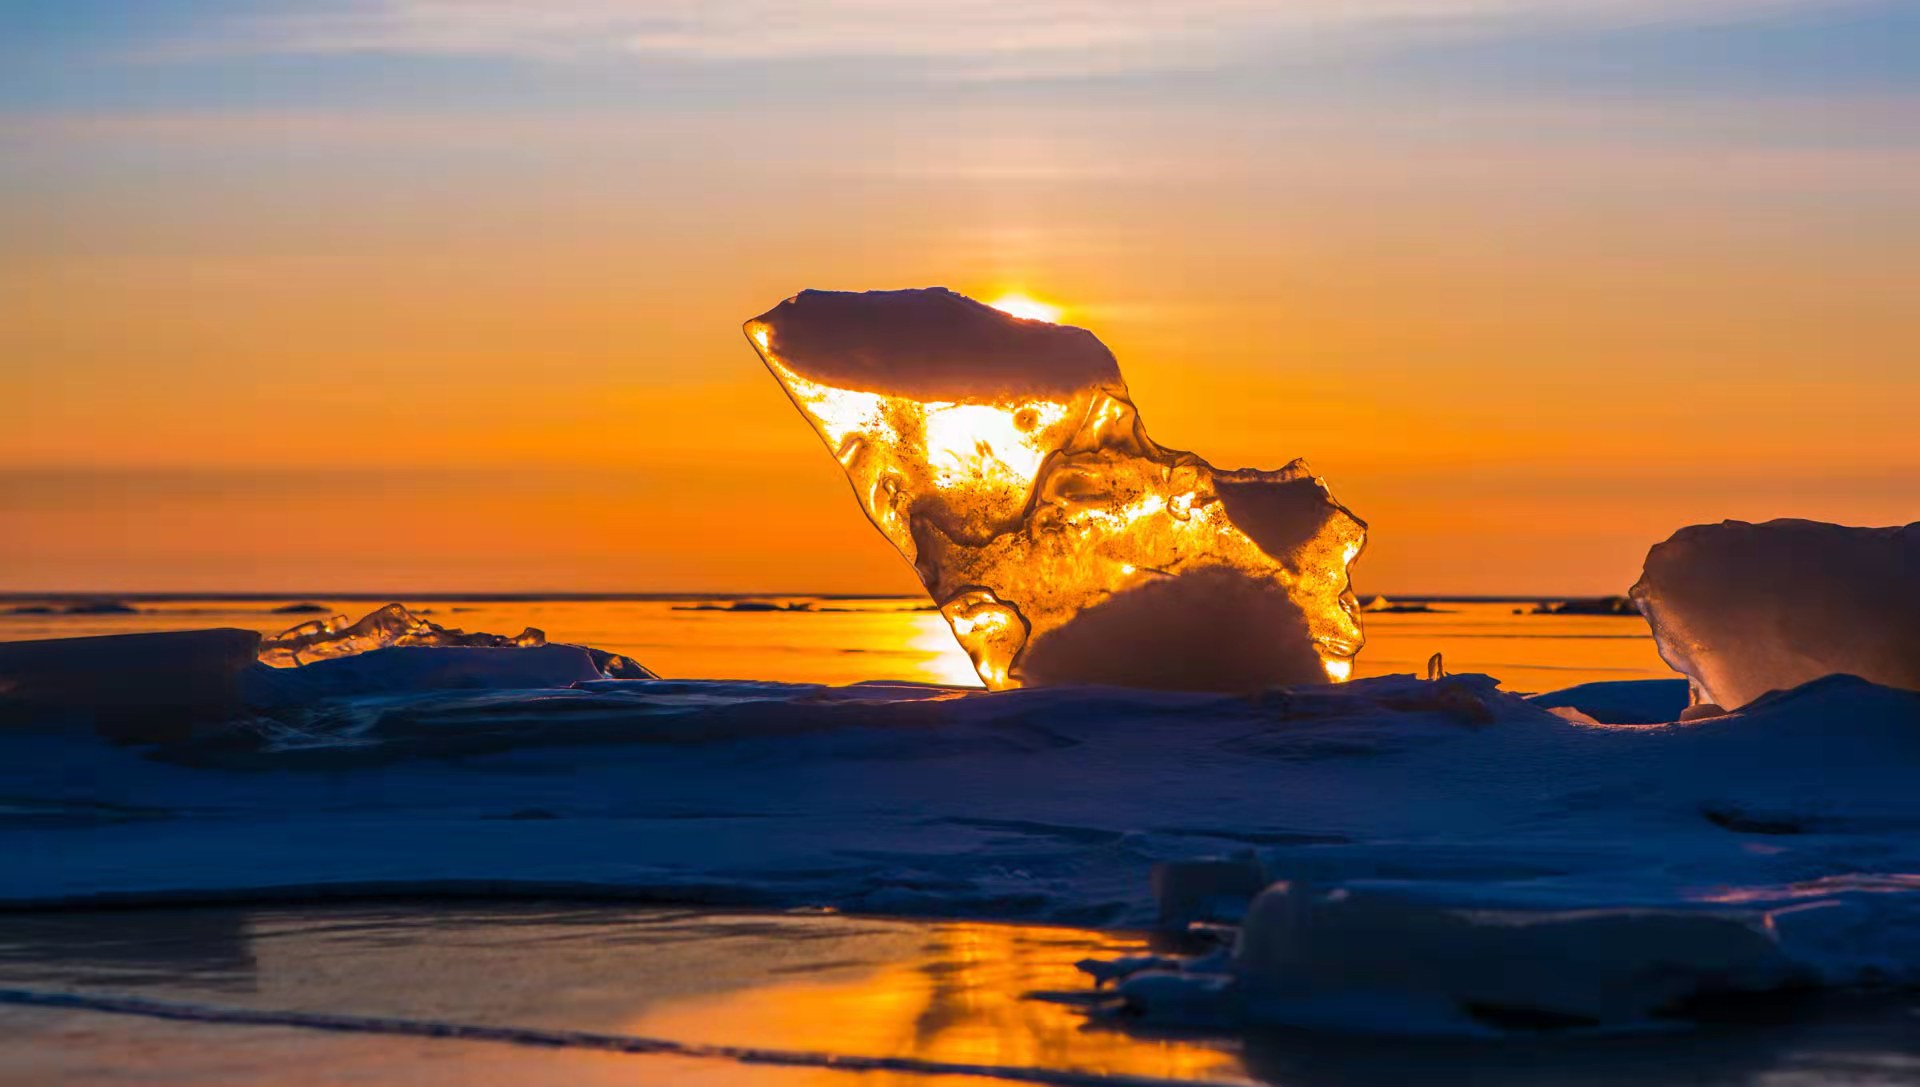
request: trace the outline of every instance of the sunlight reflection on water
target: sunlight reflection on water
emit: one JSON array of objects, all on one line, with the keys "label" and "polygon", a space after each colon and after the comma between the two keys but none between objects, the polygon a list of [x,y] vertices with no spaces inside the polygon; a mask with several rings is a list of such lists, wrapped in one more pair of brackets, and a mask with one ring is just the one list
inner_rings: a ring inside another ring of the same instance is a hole
[{"label": "sunlight reflection on water", "polygon": [[[1093,1026],[1073,1005],[1030,996],[1037,992],[1085,993],[1091,985],[1075,961],[1145,951],[1140,935],[1037,926],[587,906],[467,906],[426,903],[30,915],[0,938],[0,984],[128,994],[202,1005],[398,1017],[420,1021],[592,1031],[668,1039],[674,1042],[1194,1079],[1241,1081],[1232,1044],[1222,1041],[1166,1042]],[[366,1062],[379,1040],[286,1032],[256,1055],[232,1054],[232,1061],[275,1063],[318,1050],[336,1073]],[[841,1083],[843,1073],[717,1062],[726,1072],[713,1083]],[[447,1059],[422,1082],[463,1082],[471,1061],[522,1059],[514,1047],[484,1046],[476,1059],[432,1042]],[[207,1055],[174,1052],[165,1065],[187,1079],[206,1073]],[[564,1051],[540,1058],[550,1073],[564,1067],[574,1083],[572,1063],[602,1055]],[[103,1036],[153,1031],[146,1023],[96,1017]],[[857,1082],[928,1084],[926,1077],[881,1074]],[[626,1068],[643,1076],[650,1063],[628,1059]],[[219,1034],[216,1025],[187,1028]]]},{"label": "sunlight reflection on water", "polygon": [[[513,633],[528,625],[544,629],[551,640],[587,644],[629,655],[669,678],[742,678],[839,684],[879,678],[977,686],[971,662],[956,644],[941,617],[916,598],[850,600],[815,597],[759,597],[755,602],[806,606],[804,611],[732,611],[735,600],[555,601],[402,601],[445,627]],[[1592,681],[1674,677],[1658,657],[1646,625],[1639,617],[1514,614],[1529,605],[1451,602],[1430,613],[1366,615],[1367,644],[1357,663],[1356,676],[1423,673],[1429,656],[1439,651],[1451,672],[1482,671],[1499,677],[1511,691],[1544,691]],[[10,614],[0,605],[0,641],[235,625],[274,634],[312,616],[272,613],[275,602],[182,602],[143,603],[139,614],[77,615]],[[332,609],[358,617],[384,601],[321,601]]]}]

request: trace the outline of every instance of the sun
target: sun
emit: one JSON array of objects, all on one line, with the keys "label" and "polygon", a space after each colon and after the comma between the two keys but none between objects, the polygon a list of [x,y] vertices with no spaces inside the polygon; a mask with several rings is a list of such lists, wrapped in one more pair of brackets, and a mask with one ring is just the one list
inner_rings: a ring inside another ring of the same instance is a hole
[{"label": "sun", "polygon": [[1020,293],[1008,293],[990,302],[991,307],[1019,318],[1050,323],[1058,323],[1062,315],[1061,307],[1040,301]]}]

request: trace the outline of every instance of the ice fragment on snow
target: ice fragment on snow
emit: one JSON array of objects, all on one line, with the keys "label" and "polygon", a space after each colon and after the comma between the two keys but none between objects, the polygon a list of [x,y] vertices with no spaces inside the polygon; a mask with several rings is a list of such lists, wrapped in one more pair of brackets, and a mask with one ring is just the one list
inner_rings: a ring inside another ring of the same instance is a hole
[{"label": "ice fragment on snow", "polygon": [[530,627],[513,637],[445,628],[411,613],[400,603],[390,603],[351,623],[345,615],[303,623],[262,642],[258,659],[263,663],[277,667],[293,667],[316,661],[355,655],[382,648],[414,646],[524,648],[545,645],[545,633]]},{"label": "ice fragment on snow", "polygon": [[989,688],[1064,681],[1231,691],[1346,677],[1363,640],[1347,569],[1363,547],[1365,530],[1299,459],[1276,471],[1220,471],[1194,454],[1163,448],[1147,437],[1114,358],[1090,332],[1011,316],[945,289],[863,293],[805,291],[744,326],[766,364],[839,461],[870,520],[913,566]]},{"label": "ice fragment on snow", "polygon": [[1738,709],[1771,690],[1786,690],[1828,675],[1849,673],[1886,686],[1920,689],[1920,523],[1900,528],[1858,528],[1801,520],[1777,520],[1761,524],[1734,521],[1685,528],[1651,550],[1631,597],[1650,622],[1663,660],[1691,678],[1697,701]]}]

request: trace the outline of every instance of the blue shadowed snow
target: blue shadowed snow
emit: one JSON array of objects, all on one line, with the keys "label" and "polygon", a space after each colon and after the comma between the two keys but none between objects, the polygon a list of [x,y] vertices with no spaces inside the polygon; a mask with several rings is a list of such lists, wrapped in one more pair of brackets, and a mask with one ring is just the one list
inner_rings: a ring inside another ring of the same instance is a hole
[{"label": "blue shadowed snow", "polygon": [[[1290,904],[1260,906],[1261,956],[1127,980],[1132,992],[1239,994],[1233,1015],[1389,1030],[1456,1029],[1475,992],[1440,965],[1408,974],[1404,991],[1331,992],[1327,977],[1356,967],[1343,948],[1383,944],[1430,963],[1434,947],[1466,942],[1485,957],[1583,947],[1596,968],[1565,983],[1627,993],[1543,993],[1539,978],[1516,977],[1494,996],[1601,1020],[1642,1015],[1698,989],[1915,980],[1920,962],[1920,816],[1920,695],[1837,677],[1763,699],[1737,714],[1683,724],[1604,726],[1563,718],[1474,675],[1431,682],[1396,676],[1245,698],[1073,688],[987,693],[898,683],[837,688],[752,682],[600,681],[569,689],[419,691],[341,698],[285,709],[165,748],[117,747],[73,727],[24,727],[0,734],[0,847],[10,859],[0,890],[5,905],[285,898],[354,893],[558,894],[1118,925],[1155,922],[1154,866],[1215,856],[1223,863],[1168,867],[1159,896],[1232,921],[1256,889],[1280,880]],[[1306,963],[1271,936],[1280,927],[1325,934]],[[1571,705],[1638,704],[1645,692],[1586,687]],[[1716,968],[1671,952],[1711,946],[1726,960]]]}]

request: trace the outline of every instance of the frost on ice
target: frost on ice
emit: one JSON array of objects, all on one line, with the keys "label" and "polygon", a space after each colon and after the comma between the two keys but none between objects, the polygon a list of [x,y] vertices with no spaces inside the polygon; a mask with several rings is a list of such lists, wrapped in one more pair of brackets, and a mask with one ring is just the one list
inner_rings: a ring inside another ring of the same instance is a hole
[{"label": "frost on ice", "polygon": [[1347,569],[1364,544],[1365,526],[1336,501],[1300,459],[1276,471],[1220,471],[1195,454],[1164,448],[1147,436],[1112,354],[1086,330],[1019,318],[938,288],[864,293],[805,291],[744,326],[764,361],[840,462],[871,521],[915,568],[989,688],[1065,682],[1233,691],[1346,677],[1363,640]]},{"label": "frost on ice", "polygon": [[1785,690],[1834,673],[1855,675],[1886,686],[1920,689],[1920,523],[1900,528],[1856,528],[1803,520],[1777,520],[1759,525],[1736,521],[1686,527],[1649,552],[1642,578],[1632,589],[1632,598],[1650,622],[1663,660],[1692,679],[1696,700],[1728,708],[1742,707],[1772,690]]},{"label": "frost on ice", "polygon": [[546,645],[544,632],[530,627],[513,637],[445,628],[412,613],[400,603],[389,603],[353,623],[344,615],[303,623],[261,642],[259,661],[275,667],[293,667],[317,661],[361,654],[372,650],[393,647],[467,647],[526,648]]}]

